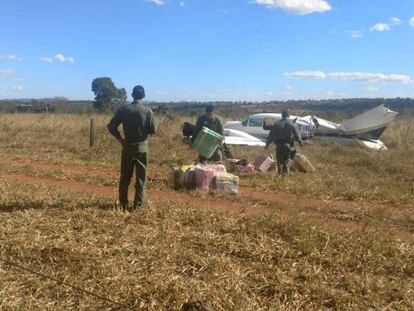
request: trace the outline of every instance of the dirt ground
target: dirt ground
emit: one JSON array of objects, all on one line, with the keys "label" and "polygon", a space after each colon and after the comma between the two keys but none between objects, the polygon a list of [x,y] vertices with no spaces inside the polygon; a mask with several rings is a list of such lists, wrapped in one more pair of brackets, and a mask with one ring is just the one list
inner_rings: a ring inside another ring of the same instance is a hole
[{"label": "dirt ground", "polygon": [[[239,194],[235,196],[226,196],[218,194],[202,194],[197,192],[175,191],[170,187],[168,180],[154,180],[149,177],[149,200],[153,200],[180,203],[183,207],[188,206],[203,208],[207,207],[225,213],[237,214],[243,217],[267,213],[275,213],[282,218],[287,218],[294,214],[305,222],[317,225],[324,224],[336,230],[346,230],[352,232],[377,230],[376,222],[381,224],[381,231],[384,226],[396,238],[407,241],[414,241],[414,235],[410,229],[399,226],[399,220],[412,218],[414,214],[414,207],[391,205],[378,202],[333,200],[324,200],[316,197],[302,196],[281,191],[263,192],[242,185]],[[106,186],[69,179],[58,179],[46,177],[40,177],[22,173],[13,173],[0,171],[0,177],[21,182],[34,183],[50,186],[59,186],[74,192],[92,193],[113,198],[115,203],[117,195],[117,186]],[[118,171],[104,171],[83,166],[50,163],[32,160],[28,158],[15,157],[11,158],[0,158],[0,162],[19,167],[29,166],[44,172],[58,170],[70,174],[85,174],[90,176],[109,177],[118,177]],[[371,222],[367,222],[365,217],[357,216],[362,215],[374,215]],[[163,187],[151,187],[152,182],[162,183]],[[129,194],[133,194],[132,188]]]}]

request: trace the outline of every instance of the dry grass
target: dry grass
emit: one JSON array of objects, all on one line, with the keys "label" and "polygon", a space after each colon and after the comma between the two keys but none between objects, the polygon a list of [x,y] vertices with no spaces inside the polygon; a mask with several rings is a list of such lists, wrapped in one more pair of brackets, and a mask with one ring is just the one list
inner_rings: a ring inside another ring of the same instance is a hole
[{"label": "dry grass", "polygon": [[[414,306],[414,247],[412,243],[400,241],[388,233],[388,225],[414,232],[412,215],[393,219],[383,217],[389,214],[367,209],[351,210],[341,209],[326,211],[333,217],[356,220],[373,225],[370,229],[354,232],[307,224],[292,212],[286,220],[274,214],[249,217],[219,213],[205,208],[184,207],[179,202],[154,200],[142,212],[127,215],[113,209],[114,199],[90,194],[73,193],[63,188],[16,182],[0,177],[0,257],[109,298],[136,309],[153,310],[176,310],[194,294],[210,302],[214,310],[270,310],[377,309],[408,310]],[[384,140],[391,150],[387,152],[374,152],[357,147],[332,146],[313,143],[303,148],[303,152],[313,161],[319,171],[312,175],[294,174],[287,180],[275,178],[272,174],[244,177],[242,183],[246,186],[267,192],[281,190],[302,195],[304,199],[320,197],[366,202],[380,201],[391,202],[386,208],[410,211],[414,202],[414,141],[412,119],[401,119],[391,125],[384,135]],[[97,116],[97,142],[93,149],[88,146],[88,116],[60,115],[0,115],[0,155],[1,159],[20,158],[55,163],[77,164],[104,172],[117,170],[120,148],[104,127],[110,116]],[[114,310],[118,307],[62,285],[0,263],[0,310]],[[166,179],[173,164],[193,162],[195,154],[181,143],[180,126],[182,118],[172,116],[161,119],[161,132],[151,140],[150,175],[154,178]],[[114,185],[117,178],[54,170],[45,171],[30,165],[19,166],[2,159],[0,173],[21,174],[58,180],[65,179],[81,181],[89,184]],[[235,156],[252,159],[262,151],[252,148],[234,148]],[[272,210],[278,211],[278,205],[271,205]],[[194,200],[203,201],[194,193]],[[152,186],[163,187],[152,182]]]},{"label": "dry grass", "polygon": [[[317,228],[302,224],[293,219],[284,222],[274,216],[239,218],[202,209],[183,209],[173,203],[166,204],[152,203],[141,213],[126,214],[110,209],[112,202],[101,197],[75,196],[61,189],[22,184],[0,180],[0,206],[2,211],[0,233],[1,244],[0,253],[1,257],[135,308],[152,310],[177,309],[191,296],[197,294],[211,303],[215,310],[305,309],[310,310],[333,309],[409,309],[413,304],[414,249],[412,245],[400,243],[380,233],[335,233],[324,227]],[[4,285],[0,297],[2,310],[28,309],[33,310],[55,309],[80,310],[114,309],[114,306],[46,279],[1,264],[0,282]]]},{"label": "dry grass", "polygon": [[[414,152],[413,119],[402,119],[391,124],[384,134],[384,142],[391,147],[388,152],[377,152],[365,149],[358,146],[326,145],[314,142],[300,150],[308,156],[318,169],[317,173],[310,175],[296,174],[287,182],[275,179],[270,175],[256,175],[250,178],[248,184],[252,186],[269,190],[280,189],[302,194],[308,194],[328,198],[338,198],[352,200],[374,200],[410,204],[414,204]],[[96,146],[90,150],[88,143],[88,135],[89,117],[72,115],[1,115],[0,120],[0,140],[2,145],[0,155],[24,155],[41,160],[59,163],[79,164],[104,169],[116,170],[118,166],[120,148],[117,143],[107,132],[105,126],[111,116],[97,116],[97,137]],[[180,117],[171,116],[160,119],[160,133],[151,140],[150,152],[151,176],[155,178],[164,178],[169,175],[172,166],[182,163],[192,163],[196,155],[182,143],[180,126],[184,119]],[[263,151],[254,148],[233,148],[235,156],[252,160]]]}]

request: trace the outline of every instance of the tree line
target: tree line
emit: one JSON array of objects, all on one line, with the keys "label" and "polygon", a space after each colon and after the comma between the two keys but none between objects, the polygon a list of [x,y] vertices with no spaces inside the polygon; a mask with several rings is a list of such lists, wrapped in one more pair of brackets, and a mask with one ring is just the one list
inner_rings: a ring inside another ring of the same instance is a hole
[{"label": "tree line", "polygon": [[[231,102],[227,101],[205,102],[153,102],[147,103],[156,113],[165,115],[172,114],[186,115],[192,117],[204,112],[205,105],[213,104],[217,113],[227,118],[239,119],[251,114],[265,112],[280,112],[283,108],[288,108],[298,115],[309,114],[315,114],[335,120],[338,114],[348,117],[382,104],[404,115],[414,115],[414,98],[358,98],[315,100],[298,100],[255,102]],[[0,112],[6,113],[19,112],[46,112],[69,113],[109,113],[117,110],[120,106],[128,104],[126,88],[118,88],[110,77],[98,77],[91,82],[91,90],[95,96],[95,101],[72,101],[62,97],[44,99],[16,100],[0,100]]]}]

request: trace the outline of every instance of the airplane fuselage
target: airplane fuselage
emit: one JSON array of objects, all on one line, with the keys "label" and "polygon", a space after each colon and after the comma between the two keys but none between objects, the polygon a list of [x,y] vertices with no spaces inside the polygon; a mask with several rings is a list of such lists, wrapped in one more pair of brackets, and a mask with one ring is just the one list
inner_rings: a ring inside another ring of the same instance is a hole
[{"label": "airplane fuselage", "polygon": [[[265,121],[273,124],[282,118],[281,114],[273,113],[264,113],[260,114],[256,114],[249,116],[249,118],[242,122],[236,121],[229,121],[225,123],[225,128],[230,129],[241,131],[247,133],[264,141],[266,140],[269,134],[270,130],[264,128]],[[297,117],[295,116],[290,116],[290,120],[296,124],[299,130],[302,139],[307,140],[311,138],[314,134],[317,128],[311,119]]]},{"label": "airplane fuselage", "polygon": [[[341,124],[335,123],[324,119],[309,115],[304,117],[290,116],[290,120],[296,124],[303,140],[307,140],[312,138],[325,140],[330,142],[334,141],[342,143],[349,143],[356,140],[360,141],[370,148],[377,149],[386,149],[386,147],[379,139],[385,129],[398,113],[390,110],[382,105],[380,105],[352,119],[346,121]],[[235,121],[229,121],[225,123],[225,129],[230,129],[243,132],[258,138],[265,142],[270,132],[269,127],[282,118],[280,113],[262,113],[251,115],[243,122]]]}]

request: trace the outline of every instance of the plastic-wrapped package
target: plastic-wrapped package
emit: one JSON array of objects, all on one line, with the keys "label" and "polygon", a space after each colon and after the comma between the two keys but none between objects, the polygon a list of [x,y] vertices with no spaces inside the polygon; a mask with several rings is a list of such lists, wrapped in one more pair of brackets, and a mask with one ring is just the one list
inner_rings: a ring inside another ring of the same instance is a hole
[{"label": "plastic-wrapped package", "polygon": [[221,164],[206,164],[202,166],[206,168],[212,169],[216,172],[221,172],[226,173],[227,171],[225,165]]},{"label": "plastic-wrapped package", "polygon": [[207,192],[214,187],[214,175],[216,171],[214,169],[206,167],[197,167],[194,169],[195,183],[195,187],[204,192]]},{"label": "plastic-wrapped package", "polygon": [[173,188],[175,189],[179,189],[187,186],[186,183],[185,179],[185,175],[187,171],[194,168],[196,166],[194,165],[182,165],[179,167],[174,167],[172,172],[173,178]]},{"label": "plastic-wrapped package", "polygon": [[299,154],[297,153],[292,161],[291,165],[291,169],[294,171],[297,171],[305,173],[315,172],[316,170],[315,168],[307,158],[307,157],[302,154]]},{"label": "plastic-wrapped package", "polygon": [[255,170],[255,168],[253,164],[249,163],[245,166],[241,165],[236,165],[234,169],[234,172],[237,173],[241,173],[246,174],[253,173]]},{"label": "plastic-wrapped package", "polygon": [[235,167],[240,160],[238,159],[226,159],[225,162],[226,170],[229,172],[233,172],[235,169]]},{"label": "plastic-wrapped package", "polygon": [[235,175],[227,173],[216,173],[214,178],[215,184],[215,189],[218,190],[223,191],[226,193],[234,195],[238,193],[239,189],[239,177]]},{"label": "plastic-wrapped package", "polygon": [[271,167],[273,163],[273,160],[268,156],[264,155],[260,155],[255,161],[253,165],[254,165],[255,169],[262,172],[267,172]]}]

